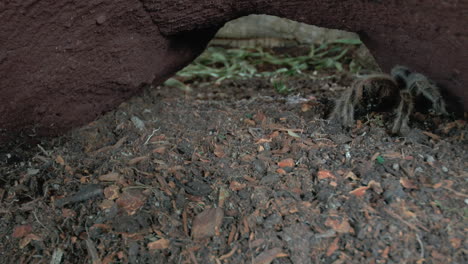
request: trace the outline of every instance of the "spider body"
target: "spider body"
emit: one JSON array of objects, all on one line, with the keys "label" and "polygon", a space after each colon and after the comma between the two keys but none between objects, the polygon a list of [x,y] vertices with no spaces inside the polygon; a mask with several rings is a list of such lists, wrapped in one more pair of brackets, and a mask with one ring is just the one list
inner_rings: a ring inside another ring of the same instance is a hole
[{"label": "spider body", "polygon": [[336,100],[335,107],[330,116],[330,120],[336,120],[341,123],[344,127],[350,127],[354,125],[354,118],[355,114],[363,114],[363,112],[376,111],[380,111],[396,107],[396,117],[391,130],[392,134],[398,134],[405,133],[409,128],[408,124],[410,116],[415,108],[415,102],[416,98],[422,97],[429,101],[432,105],[434,112],[446,115],[447,113],[444,101],[437,86],[422,74],[414,72],[403,66],[395,66],[392,70],[390,75],[386,74],[373,74],[359,79]]}]

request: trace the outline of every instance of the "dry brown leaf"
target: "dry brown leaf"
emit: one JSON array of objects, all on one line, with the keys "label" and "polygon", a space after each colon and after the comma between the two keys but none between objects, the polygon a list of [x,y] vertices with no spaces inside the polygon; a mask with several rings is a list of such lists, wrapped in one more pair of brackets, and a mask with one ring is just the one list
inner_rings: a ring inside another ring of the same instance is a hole
[{"label": "dry brown leaf", "polygon": [[230,189],[233,191],[238,191],[244,189],[247,185],[245,183],[241,183],[236,181],[231,181],[230,185]]},{"label": "dry brown leaf", "polygon": [[336,176],[334,174],[327,170],[321,170],[319,171],[318,172],[318,176],[317,176],[319,180],[330,178],[332,179],[336,179]]},{"label": "dry brown leaf", "polygon": [[404,188],[409,189],[418,189],[418,186],[413,183],[412,181],[405,177],[401,178],[400,179],[400,183]]},{"label": "dry brown leaf", "polygon": [[34,240],[35,241],[42,241],[42,239],[38,236],[32,233],[25,236],[25,237],[21,239],[19,243],[19,247],[22,249],[27,246],[30,242]]},{"label": "dry brown leaf", "polygon": [[273,139],[279,136],[280,135],[279,131],[275,131],[271,133],[268,137],[268,138]]},{"label": "dry brown leaf", "polygon": [[460,247],[462,243],[462,239],[458,238],[451,238],[449,239],[451,246],[455,249],[461,248]]},{"label": "dry brown leaf", "polygon": [[445,134],[448,134],[452,129],[456,127],[461,128],[462,128],[466,125],[466,121],[462,120],[457,120],[455,121],[447,124],[442,128],[442,132]]},{"label": "dry brown leaf", "polygon": [[220,187],[219,191],[218,202],[218,207],[223,208],[226,200],[230,195],[230,192],[224,187]]},{"label": "dry brown leaf", "polygon": [[32,225],[28,224],[24,225],[16,226],[13,231],[12,236],[15,238],[21,238],[29,234],[32,230]]},{"label": "dry brown leaf", "polygon": [[358,129],[358,130],[362,128],[363,126],[363,122],[361,120],[357,120],[356,123],[356,129]]},{"label": "dry brown leaf", "polygon": [[85,184],[89,183],[90,181],[90,177],[88,176],[84,176],[80,177],[80,183]]},{"label": "dry brown leaf", "polygon": [[262,138],[258,140],[254,143],[256,144],[259,144],[272,142],[272,139]]},{"label": "dry brown leaf", "polygon": [[22,238],[19,242],[19,248],[22,249],[26,247],[32,240],[32,239],[28,237],[26,237]]},{"label": "dry brown leaf", "polygon": [[365,193],[369,187],[367,186],[364,186],[357,188],[354,190],[348,193],[356,196],[358,197],[361,197],[365,195]]},{"label": "dry brown leaf", "polygon": [[288,144],[284,144],[282,148],[278,150],[272,150],[271,153],[274,154],[284,154],[289,152],[291,148],[290,149],[289,143],[291,142],[286,143]]},{"label": "dry brown leaf", "polygon": [[265,239],[261,238],[260,239],[256,239],[252,241],[249,245],[249,247],[254,248],[260,247],[261,246],[265,243]]},{"label": "dry brown leaf", "polygon": [[139,156],[141,157],[136,157],[130,160],[128,163],[130,166],[137,164],[150,158],[147,156]]},{"label": "dry brown leaf", "polygon": [[246,175],[242,177],[244,178],[242,179],[244,179],[251,183],[255,183],[258,181],[254,178]]},{"label": "dry brown leaf", "polygon": [[146,200],[146,197],[140,192],[142,191],[134,190],[127,190],[122,193],[122,194],[117,200],[116,202],[118,206],[124,209],[128,214],[128,215],[132,215],[145,204]]},{"label": "dry brown leaf", "polygon": [[287,167],[291,167],[291,168],[295,166],[295,163],[293,159],[291,158],[287,158],[289,159],[285,159],[279,162],[278,161],[278,166],[281,168]]},{"label": "dry brown leaf", "polygon": [[383,257],[381,258],[388,259],[388,255],[390,250],[390,248],[388,245],[383,251],[381,255]]},{"label": "dry brown leaf", "polygon": [[431,256],[436,260],[441,261],[445,261],[447,258],[448,257],[435,250],[432,250],[431,252]]},{"label": "dry brown leaf", "polygon": [[92,154],[95,155],[99,153],[108,151],[113,149],[117,149],[121,147],[126,140],[127,138],[127,136],[122,137],[124,138],[119,139],[117,143],[114,145],[110,146],[106,146],[99,149],[93,152]]},{"label": "dry brown leaf", "polygon": [[330,257],[339,247],[338,243],[339,241],[339,237],[336,237],[330,245],[327,250],[326,255],[328,257]]},{"label": "dry brown leaf", "polygon": [[254,118],[255,121],[262,123],[267,120],[266,119],[265,113],[264,115],[262,112],[259,112],[255,114],[253,118]]},{"label": "dry brown leaf", "polygon": [[398,152],[390,152],[386,153],[382,154],[382,155],[384,158],[393,159],[397,159],[402,157],[402,154]]},{"label": "dry brown leaf", "polygon": [[120,174],[116,172],[112,172],[107,174],[101,175],[98,177],[99,181],[106,182],[115,182],[120,180],[121,178]]},{"label": "dry brown leaf", "polygon": [[64,208],[62,208],[62,216],[66,218],[71,218],[76,216],[77,215],[75,211],[70,209]]},{"label": "dry brown leaf", "polygon": [[359,180],[359,176],[358,178],[352,171],[348,171],[350,172],[346,173],[344,177],[347,179],[350,179],[354,181],[358,181]]},{"label": "dry brown leaf", "polygon": [[443,187],[450,188],[453,186],[454,182],[451,180],[443,180]]},{"label": "dry brown leaf", "polygon": [[106,199],[105,199],[100,203],[99,202],[98,206],[101,210],[105,210],[113,207],[115,203],[114,201]]},{"label": "dry brown leaf", "polygon": [[311,108],[312,110],[312,105],[307,103],[301,105],[301,110],[302,112],[306,112],[310,110]]},{"label": "dry brown leaf", "polygon": [[119,186],[115,185],[111,185],[107,187],[103,190],[103,191],[105,198],[109,199],[110,200],[114,200],[118,198],[119,198],[120,194],[119,192],[120,190]]},{"label": "dry brown leaf", "polygon": [[422,133],[431,138],[434,140],[440,140],[440,136],[437,135],[430,132],[424,131]]},{"label": "dry brown leaf", "polygon": [[58,155],[55,160],[55,162],[63,166],[65,165],[65,162],[62,156]]},{"label": "dry brown leaf", "polygon": [[167,148],[163,146],[161,147],[156,148],[152,151],[153,153],[164,154]]},{"label": "dry brown leaf", "polygon": [[255,264],[269,264],[275,259],[278,257],[282,257],[286,255],[282,252],[281,248],[274,248],[263,252],[256,257],[255,258],[253,262]]},{"label": "dry brown leaf", "polygon": [[255,126],[256,124],[256,122],[254,120],[250,119],[244,119],[244,123],[249,126]]},{"label": "dry brown leaf", "polygon": [[216,144],[215,147],[214,153],[216,157],[222,158],[226,156],[226,154],[225,154],[223,146],[221,145]]},{"label": "dry brown leaf", "polygon": [[106,231],[112,230],[113,227],[111,225],[105,224],[100,223],[102,224],[100,224],[96,223],[98,224],[93,224],[90,229],[97,229],[108,230]]},{"label": "dry brown leaf", "polygon": [[283,175],[287,174],[287,173],[284,169],[280,168],[279,167],[276,171],[277,173]]},{"label": "dry brown leaf", "polygon": [[246,154],[247,155],[242,155],[241,158],[242,161],[247,162],[252,162],[256,157],[252,155]]},{"label": "dry brown leaf", "polygon": [[70,174],[74,174],[72,173],[74,172],[72,167],[68,165],[65,165],[65,171]]},{"label": "dry brown leaf", "polygon": [[196,216],[193,221],[192,228],[192,236],[195,240],[199,240],[204,238],[208,238],[217,235],[222,224],[224,213],[221,208],[207,208],[201,213]]},{"label": "dry brown leaf", "polygon": [[401,211],[403,211],[402,215],[406,217],[404,218],[415,218],[418,216],[415,213],[405,208],[403,208],[403,210]]},{"label": "dry brown leaf", "polygon": [[349,219],[345,218],[340,222],[339,220],[330,218],[327,218],[326,222],[325,220],[325,225],[331,228],[337,232],[338,233],[350,233],[354,232],[354,231],[350,225],[348,220]]},{"label": "dry brown leaf", "polygon": [[376,181],[372,180],[370,182],[369,180],[368,187],[370,188],[375,192],[378,194],[384,193],[383,192],[383,188],[382,188],[380,183]]},{"label": "dry brown leaf", "polygon": [[447,124],[442,128],[442,132],[445,134],[448,134],[451,130],[457,126],[456,123],[457,122],[451,122]]},{"label": "dry brown leaf", "polygon": [[160,250],[169,248],[170,242],[168,239],[162,238],[158,240],[153,242],[148,243],[147,246],[149,250]]},{"label": "dry brown leaf", "polygon": [[116,255],[116,252],[113,252],[109,254],[103,259],[102,264],[110,264],[115,263],[115,260],[114,259]]}]

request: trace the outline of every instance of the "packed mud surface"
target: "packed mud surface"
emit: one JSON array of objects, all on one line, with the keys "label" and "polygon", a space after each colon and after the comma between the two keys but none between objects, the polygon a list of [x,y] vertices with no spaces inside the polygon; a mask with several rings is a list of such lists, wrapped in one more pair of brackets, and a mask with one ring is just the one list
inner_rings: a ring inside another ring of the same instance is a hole
[{"label": "packed mud surface", "polygon": [[437,116],[429,111],[415,111],[410,120],[410,131],[404,135],[392,135],[388,132],[395,115],[393,109],[356,116],[355,126],[345,129],[327,119],[336,98],[353,82],[347,75],[319,71],[314,78],[298,75],[283,79],[275,87],[269,78],[228,79],[221,82],[195,82],[191,84],[192,91],[184,91],[171,87],[146,87],[143,93],[95,121],[62,137],[38,142],[18,142],[5,147],[0,154],[0,257],[4,263],[259,263],[468,263],[467,223],[468,129],[465,118]]}]

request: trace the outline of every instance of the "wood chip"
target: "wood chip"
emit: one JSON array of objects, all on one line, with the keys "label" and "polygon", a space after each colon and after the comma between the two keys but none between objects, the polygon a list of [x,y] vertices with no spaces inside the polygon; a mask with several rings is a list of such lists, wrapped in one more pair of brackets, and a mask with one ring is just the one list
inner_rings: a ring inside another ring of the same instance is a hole
[{"label": "wood chip", "polygon": [[170,242],[168,239],[162,238],[158,240],[153,242],[148,243],[147,246],[149,250],[160,250],[169,248]]},{"label": "wood chip", "polygon": [[330,257],[339,247],[338,243],[339,241],[339,237],[336,237],[328,248],[326,254],[327,257]]},{"label": "wood chip", "polygon": [[132,215],[145,204],[146,200],[146,197],[138,190],[127,190],[122,193],[122,194],[116,201],[117,205],[126,211],[128,215]]},{"label": "wood chip", "polygon": [[366,191],[368,191],[366,190],[370,188],[367,186],[364,186],[357,188],[354,190],[348,193],[359,197],[360,197],[364,196]]},{"label": "wood chip", "polygon": [[192,236],[194,240],[199,240],[217,235],[222,224],[224,213],[221,208],[208,208],[194,218],[192,226]]},{"label": "wood chip", "polygon": [[247,184],[238,182],[239,181],[231,181],[230,185],[229,187],[231,191],[238,191],[243,189],[246,188]]},{"label": "wood chip", "polygon": [[107,174],[101,175],[98,177],[99,181],[104,182],[116,182],[120,180],[122,178],[119,173],[115,172],[112,172]]},{"label": "wood chip", "polygon": [[281,168],[287,167],[291,167],[291,168],[295,166],[295,163],[293,159],[291,158],[287,158],[289,159],[280,160],[282,161],[278,162],[278,166]]},{"label": "wood chip", "polygon": [[402,186],[407,189],[418,189],[418,186],[412,181],[405,177],[400,178],[400,181],[399,181]]},{"label": "wood chip", "polygon": [[353,233],[354,231],[352,227],[351,227],[347,218],[343,218],[342,221],[341,221],[337,219],[327,218],[327,219],[325,222],[325,226],[327,226],[331,228],[338,233]]},{"label": "wood chip", "polygon": [[318,179],[320,180],[330,178],[332,179],[336,179],[336,176],[334,174],[327,170],[320,170],[317,175]]},{"label": "wood chip", "polygon": [[17,226],[14,228],[12,236],[15,238],[20,238],[24,237],[29,234],[32,230],[32,225],[28,224],[24,225]]},{"label": "wood chip", "polygon": [[283,253],[281,248],[274,248],[263,252],[254,259],[253,263],[256,264],[269,264],[275,259],[278,257],[282,257],[287,256],[287,255]]},{"label": "wood chip", "polygon": [[104,189],[104,194],[105,198],[109,199],[110,200],[114,200],[118,198],[119,198],[120,194],[120,190],[119,186],[115,185],[112,185],[105,188]]}]

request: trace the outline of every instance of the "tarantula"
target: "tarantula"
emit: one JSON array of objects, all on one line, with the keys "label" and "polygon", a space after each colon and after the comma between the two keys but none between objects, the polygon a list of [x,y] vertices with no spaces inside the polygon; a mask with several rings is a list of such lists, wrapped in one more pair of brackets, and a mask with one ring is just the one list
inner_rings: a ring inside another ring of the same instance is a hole
[{"label": "tarantula", "polygon": [[396,117],[391,130],[392,134],[398,134],[408,130],[408,125],[409,117],[413,111],[416,98],[422,96],[432,103],[432,107],[435,113],[440,114],[447,115],[445,104],[438,87],[430,80],[420,73],[413,72],[403,66],[395,66],[392,70],[390,75],[386,74],[377,74],[369,75],[356,81],[351,88],[345,91],[340,98],[336,100],[335,107],[329,119],[338,121],[345,127],[351,127],[354,123],[354,118],[355,112],[367,112],[371,110],[388,109],[397,105],[396,112]]}]

